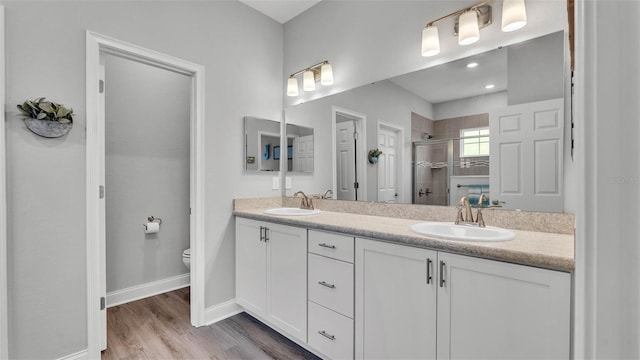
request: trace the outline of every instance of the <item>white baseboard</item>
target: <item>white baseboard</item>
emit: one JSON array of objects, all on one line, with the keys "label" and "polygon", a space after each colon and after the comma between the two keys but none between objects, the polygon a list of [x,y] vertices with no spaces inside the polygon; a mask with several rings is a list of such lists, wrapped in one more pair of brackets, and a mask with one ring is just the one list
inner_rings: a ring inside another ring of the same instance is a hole
[{"label": "white baseboard", "polygon": [[243,311],[236,302],[235,299],[233,299],[226,302],[216,305],[209,307],[205,311],[205,326],[210,325],[222,320],[237,314]]},{"label": "white baseboard", "polygon": [[111,307],[153,296],[189,286],[190,282],[190,273],[176,276],[135,286],[107,293],[106,300],[107,307]]},{"label": "white baseboard", "polygon": [[85,349],[78,352],[61,357],[56,360],[82,360],[89,359],[89,354],[88,349]]}]

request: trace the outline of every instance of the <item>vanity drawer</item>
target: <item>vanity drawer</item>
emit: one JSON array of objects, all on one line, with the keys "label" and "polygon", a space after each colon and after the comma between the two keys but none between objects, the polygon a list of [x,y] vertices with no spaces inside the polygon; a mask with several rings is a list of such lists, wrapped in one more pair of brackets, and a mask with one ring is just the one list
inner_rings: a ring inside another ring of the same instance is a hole
[{"label": "vanity drawer", "polygon": [[354,299],[354,273],[353,264],[313,254],[308,254],[308,298],[316,303],[340,313],[348,317],[353,318]]},{"label": "vanity drawer", "polygon": [[309,300],[308,307],[308,344],[323,354],[332,359],[353,359],[354,355],[354,325],[353,320],[321,306]]},{"label": "vanity drawer", "polygon": [[308,252],[325,256],[352,263],[354,258],[354,237],[319,231],[309,230],[308,235]]}]

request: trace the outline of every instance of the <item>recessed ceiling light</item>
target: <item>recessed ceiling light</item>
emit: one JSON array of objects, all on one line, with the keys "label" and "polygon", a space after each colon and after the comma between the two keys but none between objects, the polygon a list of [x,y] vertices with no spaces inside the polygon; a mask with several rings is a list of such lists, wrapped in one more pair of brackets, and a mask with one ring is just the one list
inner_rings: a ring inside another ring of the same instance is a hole
[{"label": "recessed ceiling light", "polygon": [[473,62],[469,63],[465,66],[468,68],[474,68],[478,66],[478,63],[476,62]]},{"label": "recessed ceiling light", "polygon": [[486,86],[485,84],[485,89],[491,89],[495,87],[495,85],[493,84],[487,84]]}]

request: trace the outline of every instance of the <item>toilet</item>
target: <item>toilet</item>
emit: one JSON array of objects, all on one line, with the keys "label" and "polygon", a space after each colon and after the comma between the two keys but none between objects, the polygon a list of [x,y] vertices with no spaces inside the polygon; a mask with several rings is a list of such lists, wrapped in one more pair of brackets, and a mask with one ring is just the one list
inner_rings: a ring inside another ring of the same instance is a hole
[{"label": "toilet", "polygon": [[185,266],[189,269],[190,269],[190,260],[191,252],[189,247],[188,249],[184,250],[182,254],[182,260]]}]

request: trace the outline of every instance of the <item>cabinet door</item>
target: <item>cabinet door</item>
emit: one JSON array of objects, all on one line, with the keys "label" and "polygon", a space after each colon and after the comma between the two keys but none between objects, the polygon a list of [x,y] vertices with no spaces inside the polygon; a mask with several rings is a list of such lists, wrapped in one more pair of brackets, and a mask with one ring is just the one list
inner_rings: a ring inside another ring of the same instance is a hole
[{"label": "cabinet door", "polygon": [[433,251],[357,238],[355,263],[356,302],[355,309],[356,331],[355,354],[357,359],[433,359],[436,355],[436,282],[435,269],[437,253]]},{"label": "cabinet door", "polygon": [[267,321],[293,337],[306,342],[307,336],[307,230],[299,228],[267,223],[268,232],[267,251],[267,289],[268,302]]},{"label": "cabinet door", "polygon": [[566,273],[439,252],[439,261],[444,263],[444,283],[438,287],[438,359],[568,359],[570,347],[570,274]]},{"label": "cabinet door", "polygon": [[263,224],[259,222],[242,218],[236,218],[236,300],[239,305],[258,316],[266,316],[266,292],[267,288],[266,243],[261,240],[261,228]]}]

